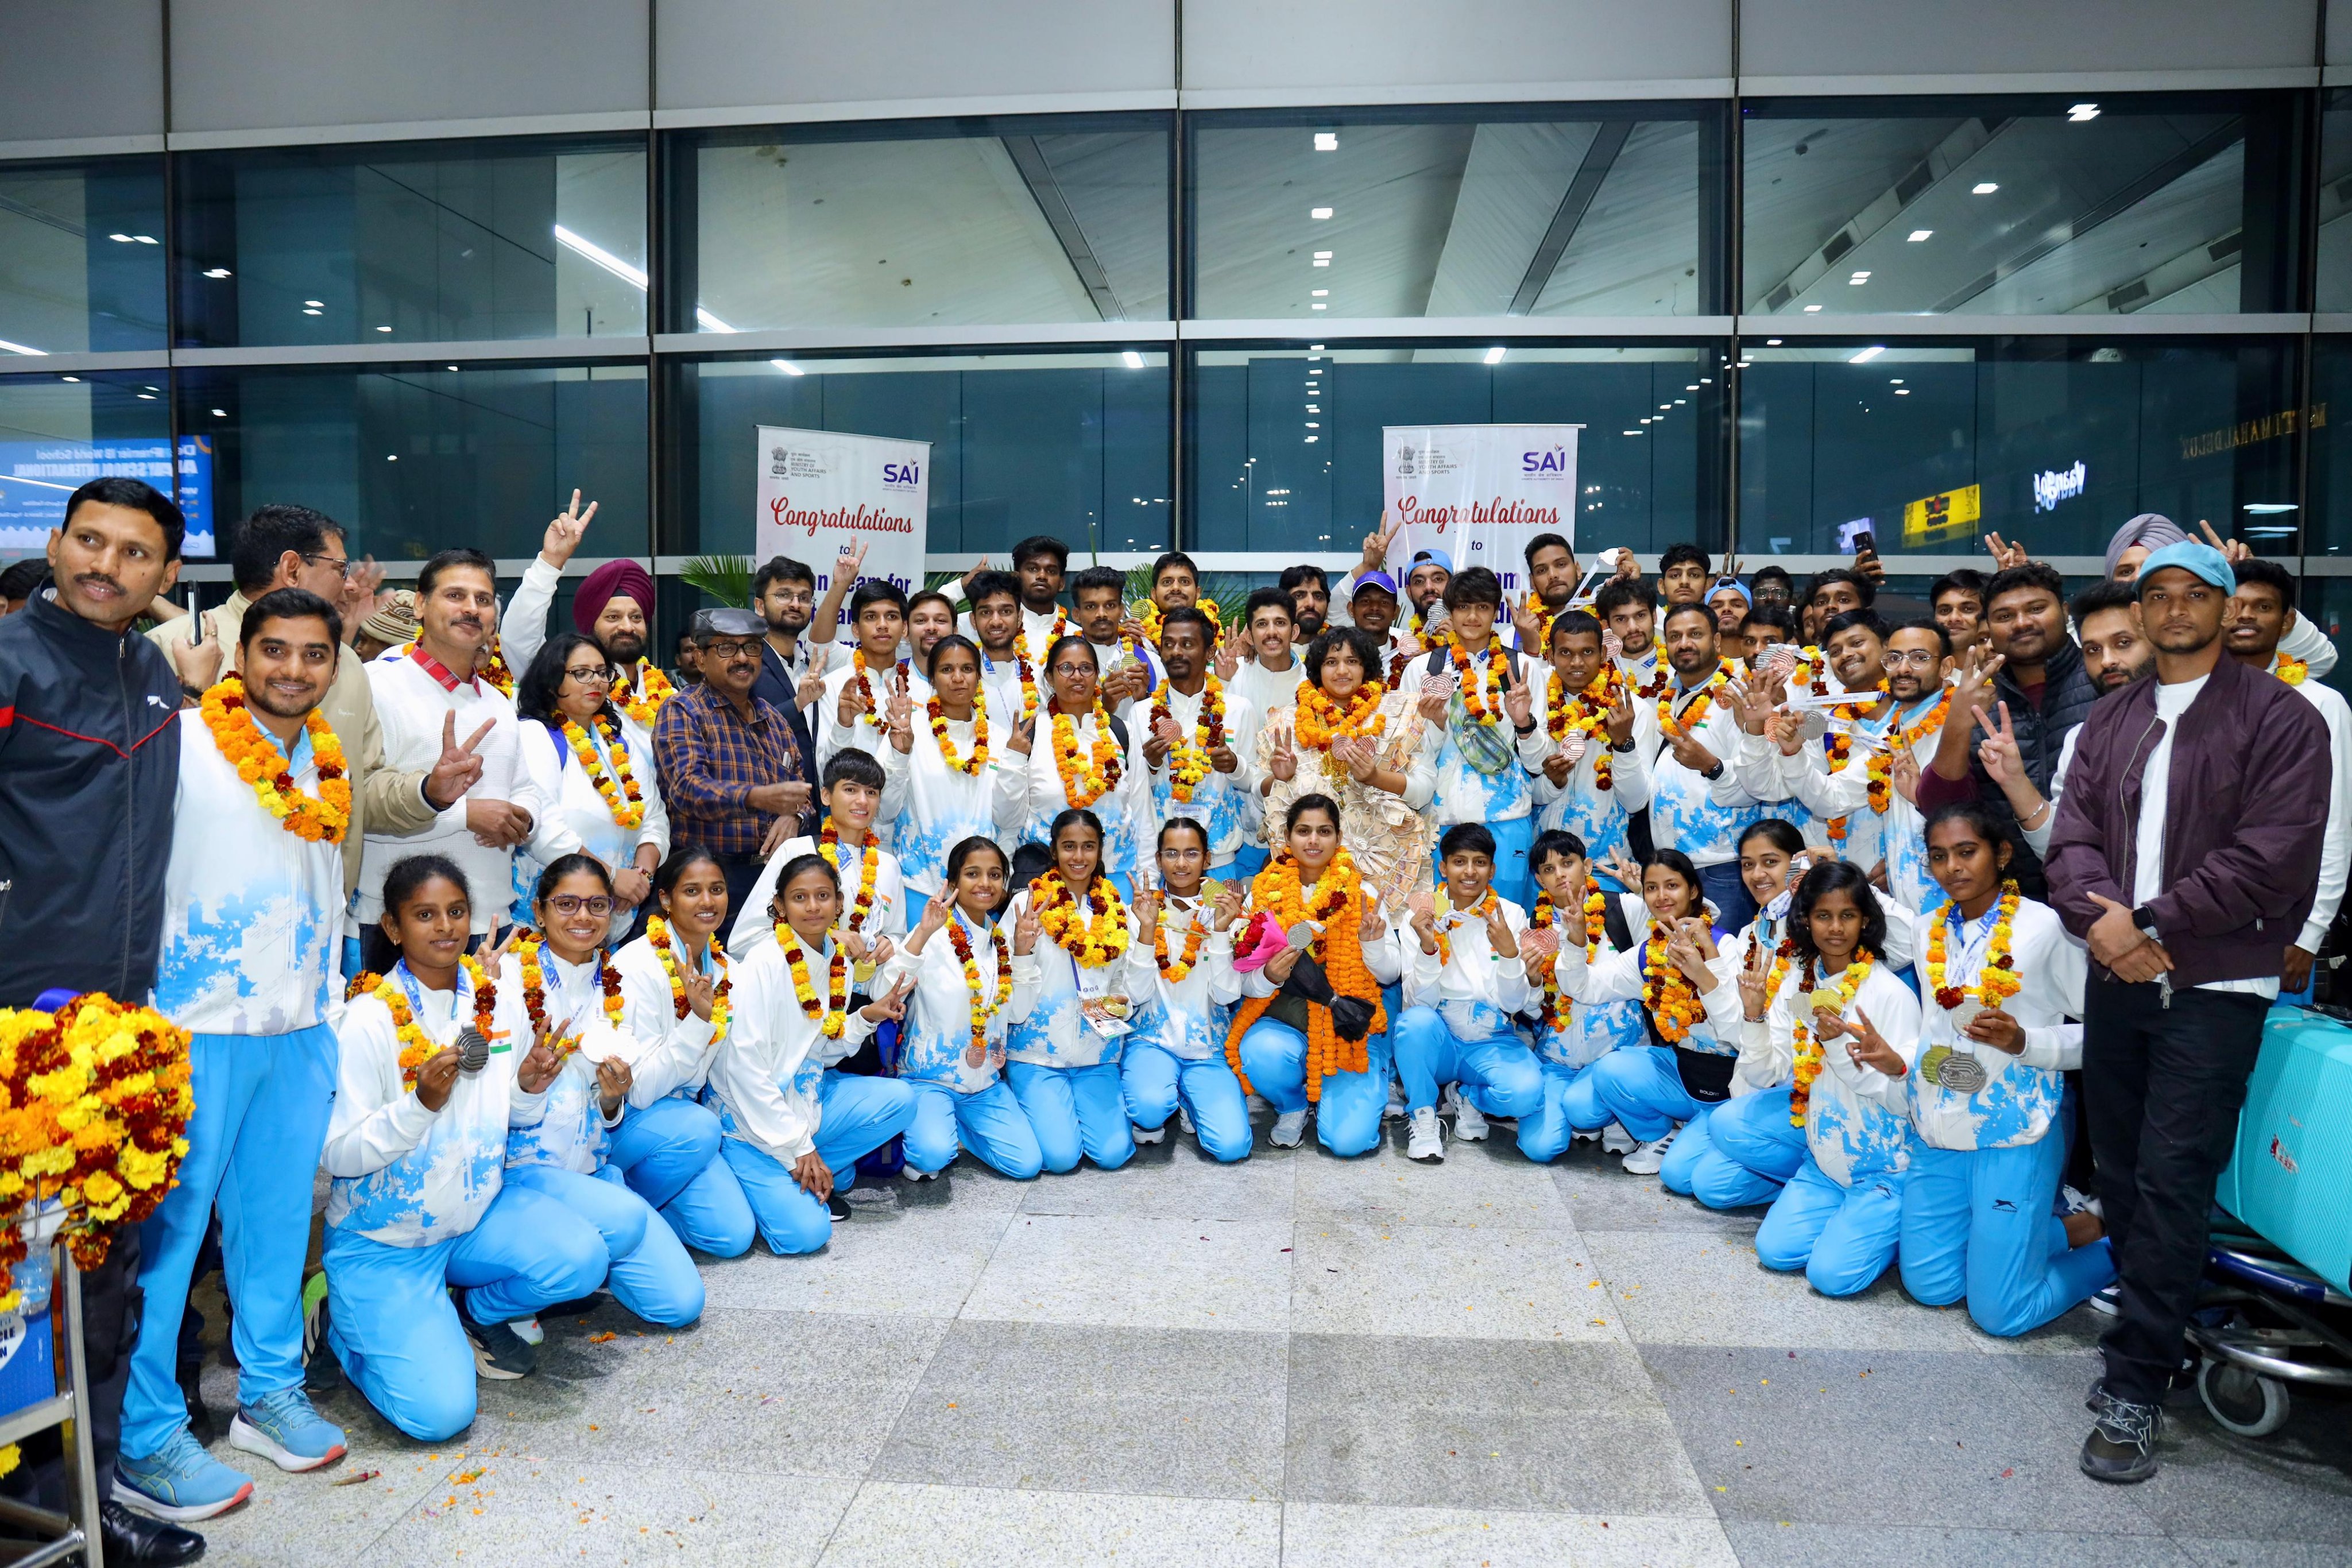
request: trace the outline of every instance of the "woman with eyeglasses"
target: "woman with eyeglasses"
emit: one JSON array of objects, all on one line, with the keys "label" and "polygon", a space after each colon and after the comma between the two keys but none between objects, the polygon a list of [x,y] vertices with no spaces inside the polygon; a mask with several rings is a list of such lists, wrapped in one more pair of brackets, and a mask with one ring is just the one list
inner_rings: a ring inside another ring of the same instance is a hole
[{"label": "woman with eyeglasses", "polygon": [[[652,874],[667,852],[670,825],[662,801],[650,735],[611,701],[614,676],[610,657],[593,637],[569,631],[554,635],[535,655],[517,685],[523,760],[541,799],[551,804],[541,815],[524,855],[517,855],[516,888],[532,889],[543,867],[568,853],[586,852],[603,863],[612,876],[616,917],[625,922],[650,893]],[[529,915],[518,912],[519,922],[530,925]]]},{"label": "woman with eyeglasses", "polygon": [[1009,746],[1027,770],[1027,808],[1018,843],[1036,847],[1021,860],[1042,870],[1051,860],[1053,823],[1066,811],[1092,810],[1104,824],[1099,865],[1125,900],[1132,898],[1139,836],[1155,831],[1149,764],[1141,745],[1143,733],[1108,713],[1101,699],[1096,650],[1085,637],[1072,632],[1052,642],[1045,664],[1051,697],[1034,717],[1016,723]]}]

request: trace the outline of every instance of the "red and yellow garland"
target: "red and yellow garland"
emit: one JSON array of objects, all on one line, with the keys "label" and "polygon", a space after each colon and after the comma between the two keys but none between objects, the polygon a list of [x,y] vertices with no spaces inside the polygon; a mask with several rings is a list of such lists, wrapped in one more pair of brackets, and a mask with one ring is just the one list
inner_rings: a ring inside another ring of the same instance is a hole
[{"label": "red and yellow garland", "polygon": [[947,927],[951,946],[960,961],[971,998],[971,1041],[967,1055],[968,1065],[977,1068],[985,1061],[987,1053],[986,1033],[990,1020],[1009,1002],[1013,988],[1010,945],[999,936],[991,943],[996,954],[996,986],[992,1001],[984,989],[970,936],[961,921],[951,915]]},{"label": "red and yellow garland", "polygon": [[1448,649],[1460,685],[1467,722],[1491,727],[1498,721],[1502,711],[1502,699],[1508,679],[1509,655],[1501,642],[1490,633],[1485,654],[1485,670],[1474,673],[1469,654],[1458,637],[1448,636]]},{"label": "red and yellow garland", "polygon": [[778,922],[774,931],[775,940],[785,955],[797,1001],[806,1018],[818,1023],[820,1035],[828,1040],[840,1040],[845,1030],[848,1002],[848,961],[845,948],[836,941],[828,973],[827,997],[820,999],[810,978],[805,950],[796,932],[785,922]]},{"label": "red and yellow garland", "polygon": [[[533,936],[525,938],[514,948],[520,965],[525,1009],[534,1040],[546,1023],[544,972],[541,957],[543,939]],[[608,1021],[617,1030],[622,1025],[625,1008],[620,976],[601,948],[596,955],[599,985],[603,994],[603,1009]],[[579,1036],[564,1036],[553,1041],[552,1048],[559,1066],[580,1048]]]},{"label": "red and yellow garland", "polygon": [[319,796],[304,795],[291,776],[289,761],[269,735],[250,716],[241,676],[232,672],[206,691],[200,704],[201,717],[223,756],[255,793],[260,804],[288,831],[309,842],[341,843],[350,825],[352,792],[341,745],[317,708],[304,719],[319,779]]},{"label": "red and yellow garland", "polygon": [[[687,1018],[691,1010],[675,953],[670,927],[663,916],[656,915],[648,918],[646,934],[656,955],[669,984],[675,1016],[679,1021]],[[709,952],[718,971],[709,1024],[713,1031],[713,1044],[725,1039],[730,1010],[730,996],[731,986],[727,961],[716,933],[709,938]]]},{"label": "red and yellow garland", "polygon": [[1691,981],[1667,955],[1667,935],[1663,925],[1654,921],[1643,948],[1643,1003],[1662,1039],[1674,1045],[1688,1039],[1696,1021],[1703,1016],[1704,1007]]},{"label": "red and yellow garland", "polygon": [[[1319,1101],[1324,1077],[1338,1071],[1366,1072],[1370,1034],[1386,1031],[1389,1024],[1379,982],[1365,965],[1360,929],[1366,908],[1366,894],[1351,855],[1342,847],[1316,883],[1311,903],[1301,883],[1300,869],[1292,852],[1285,848],[1252,880],[1251,904],[1287,930],[1305,918],[1323,927],[1306,950],[1320,963],[1335,993],[1370,1001],[1375,1009],[1367,1036],[1352,1041],[1339,1038],[1328,1007],[1308,1002],[1309,1029],[1304,1090],[1310,1103]],[[1248,1029],[1265,1014],[1274,998],[1246,998],[1235,1010],[1226,1040],[1226,1058],[1247,1093],[1251,1085],[1241,1063],[1240,1044]]]},{"label": "red and yellow garland", "polygon": [[634,775],[628,749],[618,722],[601,711],[591,722],[604,737],[612,758],[609,770],[588,727],[566,715],[562,721],[564,738],[615,822],[623,830],[634,830],[644,822],[645,811],[641,789]]},{"label": "red and yellow garland", "polygon": [[1332,698],[1309,681],[1298,685],[1293,728],[1297,746],[1323,753],[1326,772],[1335,777],[1345,770],[1335,767],[1328,754],[1334,739],[1360,737],[1378,739],[1384,732],[1386,718],[1380,706],[1388,688],[1377,681],[1361,685],[1349,698],[1343,711]]},{"label": "red and yellow garland", "polygon": [[[1458,912],[1465,917],[1465,923],[1470,920],[1483,922],[1500,902],[1498,896],[1490,886],[1482,898],[1469,909]],[[1439,924],[1435,933],[1441,968],[1450,964],[1452,949],[1445,924]],[[1441,918],[1452,913],[1449,895],[1442,886],[1438,895],[1448,902],[1440,910]]]},{"label": "red and yellow garland", "polygon": [[2301,685],[2306,677],[2308,669],[2307,662],[2280,653],[2275,657],[2272,672],[2281,680],[2291,685]]},{"label": "red and yellow garland", "polygon": [[1087,808],[1118,786],[1122,773],[1122,759],[1105,709],[1098,696],[1094,705],[1095,733],[1089,761],[1080,758],[1076,723],[1071,716],[1056,709],[1051,721],[1055,767],[1068,804],[1074,808]]},{"label": "red and yellow garland", "polygon": [[[859,886],[847,913],[845,927],[849,931],[862,933],[875,904],[881,854],[876,838],[869,831],[861,847]],[[840,871],[839,832],[828,813],[818,838],[818,852],[838,874]]]},{"label": "red and yellow garland", "polygon": [[1953,988],[1947,980],[1947,937],[1953,904],[1948,900],[1935,910],[1926,954],[1929,993],[1937,1005],[1949,1013],[1966,1000],[1974,999],[1985,1009],[1998,1010],[2007,998],[2016,995],[2021,988],[2014,956],[2013,924],[2022,896],[2018,883],[2011,880],[2002,882],[1996,915],[1977,984]]},{"label": "red and yellow garland", "polygon": [[[359,975],[347,988],[349,998],[372,993],[389,1011],[400,1048],[397,1061],[404,1088],[414,1089],[421,1067],[444,1047],[433,1041],[415,1018],[395,973],[380,976],[371,972]],[[471,988],[475,1026],[486,1038],[493,1036],[496,988],[494,980],[472,954],[460,955],[461,972]]]},{"label": "red and yellow garland", "polygon": [[1729,672],[1719,666],[1715,674],[1692,695],[1679,719],[1673,713],[1676,694],[1669,693],[1657,697],[1657,713],[1662,734],[1670,737],[1696,730],[1708,716],[1717,691],[1728,684]]},{"label": "red and yellow garland", "polygon": [[1583,732],[1595,750],[1594,766],[1596,789],[1606,792],[1612,788],[1610,746],[1604,733],[1608,712],[1629,684],[1615,661],[1603,659],[1600,674],[1570,700],[1563,701],[1563,679],[1556,668],[1551,674],[1547,710],[1547,730],[1556,746],[1564,746],[1571,732]]},{"label": "red and yellow garland", "polygon": [[1171,985],[1181,985],[1193,970],[1206,936],[1206,930],[1196,911],[1188,916],[1188,923],[1181,958],[1172,962],[1169,956],[1164,915],[1154,923],[1153,951],[1157,967],[1163,978]]},{"label": "red and yellow garland", "polygon": [[[1214,674],[1206,675],[1192,740],[1174,743],[1168,753],[1167,764],[1171,773],[1171,797],[1179,802],[1190,802],[1197,787],[1207,778],[1212,767],[1210,752],[1224,744],[1225,706],[1222,684]],[[1173,723],[1171,709],[1172,683],[1164,681],[1152,700],[1151,721],[1155,727],[1163,717]]]},{"label": "red and yellow garland", "polygon": [[926,703],[929,719],[942,760],[950,770],[976,778],[985,768],[988,760],[988,737],[984,684],[975,687],[972,700],[973,746],[971,756],[960,759],[948,732],[948,723],[940,699],[935,693]]},{"label": "red and yellow garland", "polygon": [[650,731],[664,703],[676,693],[674,685],[659,667],[647,659],[640,664],[634,691],[625,683],[615,695],[616,706],[639,726]]},{"label": "red and yellow garland", "polygon": [[1816,997],[1816,960],[1806,959],[1800,975],[1800,1004],[1792,1009],[1794,1056],[1791,1071],[1790,1125],[1801,1128],[1807,1122],[1811,1087],[1824,1065],[1823,1049],[1811,1034],[1811,1020],[1813,1012],[1844,1012],[1874,965],[1873,956],[1865,949],[1857,949],[1832,989]]},{"label": "red and yellow garland", "polygon": [[1067,885],[1057,869],[1051,869],[1029,883],[1032,908],[1046,936],[1067,953],[1081,968],[1097,968],[1108,964],[1126,951],[1129,943],[1129,911],[1111,882],[1097,871],[1082,901]]}]

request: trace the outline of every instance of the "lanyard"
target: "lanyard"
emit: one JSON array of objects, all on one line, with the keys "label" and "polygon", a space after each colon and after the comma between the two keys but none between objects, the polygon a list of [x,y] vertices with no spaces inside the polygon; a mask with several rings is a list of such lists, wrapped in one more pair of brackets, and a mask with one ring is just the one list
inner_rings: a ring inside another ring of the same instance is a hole
[{"label": "lanyard", "polygon": [[[403,988],[409,1004],[412,1016],[424,1027],[425,1017],[423,989],[402,959],[394,967],[394,977]],[[471,1000],[473,988],[470,973],[461,964],[452,1006],[451,1020],[456,1021],[466,1009],[466,1004]]]}]

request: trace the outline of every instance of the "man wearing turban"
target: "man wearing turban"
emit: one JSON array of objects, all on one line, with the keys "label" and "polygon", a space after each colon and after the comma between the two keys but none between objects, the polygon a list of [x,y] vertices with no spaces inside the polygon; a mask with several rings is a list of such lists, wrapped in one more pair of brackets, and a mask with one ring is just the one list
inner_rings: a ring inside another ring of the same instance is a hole
[{"label": "man wearing turban", "polygon": [[[649,731],[662,702],[673,690],[668,679],[647,660],[656,596],[654,578],[636,559],[611,559],[587,574],[572,599],[572,614],[577,630],[598,640],[620,674],[612,695],[614,702]],[[550,522],[539,555],[530,565],[501,621],[501,644],[512,669],[525,669],[545,641],[546,622],[559,582],[597,508],[592,502],[583,513],[576,489],[568,510]]]}]

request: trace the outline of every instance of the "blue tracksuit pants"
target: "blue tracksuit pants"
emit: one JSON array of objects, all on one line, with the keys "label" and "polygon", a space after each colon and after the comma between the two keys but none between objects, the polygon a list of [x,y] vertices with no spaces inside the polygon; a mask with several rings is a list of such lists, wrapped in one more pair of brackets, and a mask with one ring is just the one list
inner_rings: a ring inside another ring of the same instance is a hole
[{"label": "blue tracksuit pants", "polygon": [[[911,1086],[900,1079],[826,1072],[820,1087],[821,1117],[814,1152],[833,1174],[837,1190],[854,1183],[857,1158],[905,1132],[916,1114],[916,1095]],[[741,1186],[763,1239],[773,1252],[789,1256],[816,1251],[828,1243],[834,1224],[826,1203],[801,1186],[787,1166],[740,1136],[723,1140],[721,1155]]]},{"label": "blue tracksuit pants", "polygon": [[1673,1050],[1661,1045],[1613,1049],[1601,1057],[1578,1078],[1566,1095],[1565,1108],[1572,1127],[1588,1132],[1619,1122],[1636,1141],[1646,1143],[1664,1136],[1675,1125],[1699,1114],[1702,1103],[1689,1094],[1683,1084]]},{"label": "blue tracksuit pants", "polygon": [[2052,1211],[2064,1166],[2063,1138],[2047,1134],[2032,1145],[1957,1151],[1915,1145],[1901,1202],[1900,1258],[1904,1286],[1916,1300],[1938,1307],[1965,1299],[1971,1319],[1988,1333],[2005,1337],[2021,1334],[2063,1313],[2116,1279],[2116,1270],[2107,1239],[2071,1249],[2062,1219]]},{"label": "blue tracksuit pants", "polygon": [[140,1282],[146,1302],[123,1399],[121,1452],[137,1458],[153,1455],[185,1422],[185,1405],[175,1379],[177,1341],[196,1258],[215,1204],[220,1213],[225,1281],[232,1309],[240,1403],[301,1384],[303,1324],[300,1302],[313,1183],[330,1118],[340,1052],[333,1030],[321,1025],[277,1036],[194,1035],[189,1045],[194,1104],[176,1184],[142,1227]]},{"label": "blue tracksuit pants", "polygon": [[1245,1158],[1251,1152],[1254,1137],[1240,1082],[1222,1054],[1196,1061],[1177,1056],[1155,1043],[1129,1043],[1120,1073],[1129,1114],[1134,1124],[1149,1129],[1161,1128],[1181,1103],[1191,1116],[1201,1147],[1213,1158],[1226,1164]]},{"label": "blue tracksuit pants", "polygon": [[503,1176],[503,1186],[526,1189],[551,1197],[595,1228],[604,1242],[607,1260],[606,1284],[622,1305],[645,1321],[664,1327],[677,1327],[698,1319],[704,1304],[704,1288],[696,1266],[674,1231],[640,1196],[628,1187],[617,1169],[606,1164],[593,1176],[550,1166],[531,1165],[508,1167]]},{"label": "blue tracksuit pants", "polygon": [[1545,1091],[1542,1073],[1533,1051],[1515,1035],[1507,1032],[1470,1042],[1457,1039],[1437,1009],[1420,1005],[1405,1009],[1393,1030],[1395,1065],[1404,1088],[1409,1110],[1436,1107],[1442,1084],[1455,1083],[1486,1114],[1517,1118],[1534,1115],[1542,1110]]},{"label": "blue tracksuit pants", "polygon": [[1542,1103],[1535,1113],[1520,1116],[1517,1133],[1517,1145],[1523,1155],[1538,1163],[1549,1163],[1569,1149],[1577,1130],[1569,1120],[1567,1102],[1570,1090],[1592,1067],[1571,1068],[1540,1058],[1537,1059],[1543,1087]]},{"label": "blue tracksuit pants", "polygon": [[1790,1092],[1785,1086],[1732,1099],[1717,1108],[1708,1119],[1707,1148],[1691,1173],[1690,1194],[1708,1207],[1725,1209],[1770,1203],[1803,1162],[1806,1151],[1803,1131],[1790,1121]]},{"label": "blue tracksuit pants", "polygon": [[1803,1271],[1816,1291],[1832,1297],[1853,1295],[1871,1286],[1895,1260],[1901,1224],[1906,1173],[1889,1172],[1856,1176],[1851,1186],[1840,1186],[1809,1154],[1769,1210],[1755,1237],[1759,1262],[1779,1272]]},{"label": "blue tracksuit pants", "polygon": [[717,1114],[694,1101],[673,1094],[642,1109],[631,1108],[621,1125],[609,1134],[605,1157],[621,1171],[628,1186],[662,1215],[686,1246],[715,1257],[736,1258],[750,1249],[756,1229],[751,1210],[730,1167],[719,1157],[720,1136]]},{"label": "blue tracksuit pants", "polygon": [[1028,1117],[1010,1085],[1000,1079],[981,1091],[964,1094],[938,1082],[905,1079],[916,1094],[914,1114],[906,1130],[904,1145],[908,1163],[919,1171],[938,1172],[956,1159],[960,1145],[999,1172],[1019,1181],[1035,1177],[1044,1167],[1038,1140]]},{"label": "blue tracksuit pants", "polygon": [[[1328,1151],[1347,1157],[1367,1153],[1378,1145],[1393,1064],[1388,1035],[1375,1033],[1367,1043],[1368,1071],[1328,1074],[1322,1081],[1316,1119],[1318,1139]],[[1306,1109],[1305,1071],[1307,1040],[1302,1032],[1270,1019],[1262,1019],[1249,1029],[1239,1044],[1243,1071],[1254,1090],[1283,1114]]]},{"label": "blue tracksuit pants", "polygon": [[1106,1170],[1118,1169],[1133,1157],[1135,1146],[1117,1060],[1081,1068],[1063,1068],[1020,1061],[1007,1062],[1004,1074],[1034,1131],[1045,1169],[1059,1174],[1076,1168],[1082,1155]]}]

